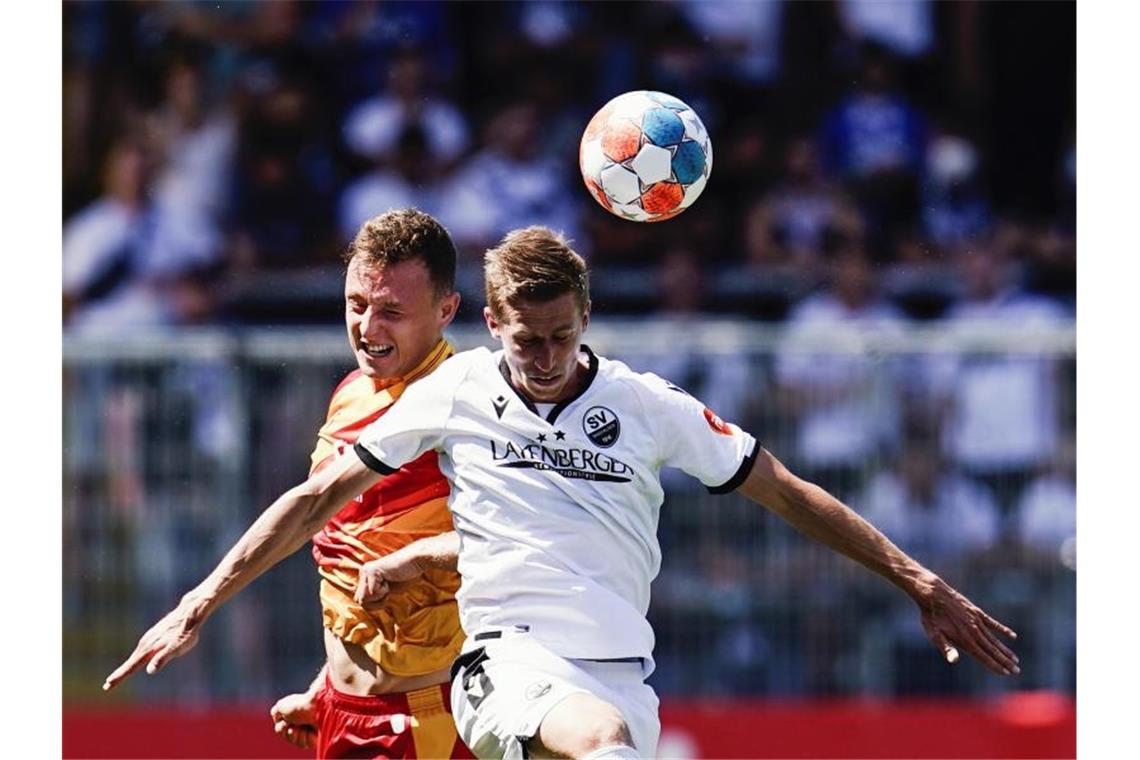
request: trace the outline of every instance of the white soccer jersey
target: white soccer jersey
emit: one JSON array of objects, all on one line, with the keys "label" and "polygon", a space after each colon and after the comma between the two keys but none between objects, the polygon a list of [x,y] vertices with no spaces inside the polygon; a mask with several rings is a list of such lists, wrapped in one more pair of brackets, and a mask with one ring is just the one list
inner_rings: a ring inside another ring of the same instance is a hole
[{"label": "white soccer jersey", "polygon": [[412,384],[388,412],[362,432],[355,450],[367,465],[386,474],[433,448],[440,453],[439,467],[452,484],[450,506],[461,541],[459,563],[462,585],[457,597],[462,625],[469,637],[489,628],[519,626],[561,657],[587,659],[644,657],[650,664],[654,638],[647,620],[651,582],[660,569],[660,549],[656,534],[663,493],[658,474],[663,466],[675,466],[701,480],[714,494],[732,491],[744,480],[760,447],[751,435],[723,422],[694,397],[655,375],[632,372],[624,363],[599,358],[583,345],[590,371],[578,395],[555,406],[545,418],[511,385],[503,354],[482,348],[457,354],[428,376]]}]

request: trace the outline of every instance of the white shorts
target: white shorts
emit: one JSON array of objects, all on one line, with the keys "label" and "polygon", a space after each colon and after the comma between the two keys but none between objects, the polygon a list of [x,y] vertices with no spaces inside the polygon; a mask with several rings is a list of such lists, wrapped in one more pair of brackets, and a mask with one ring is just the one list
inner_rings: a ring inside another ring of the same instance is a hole
[{"label": "white shorts", "polygon": [[563,658],[551,652],[525,632],[503,630],[500,639],[470,640],[452,670],[451,707],[460,737],[478,758],[526,758],[525,742],[536,734],[542,721],[552,708],[573,693],[588,692],[619,709],[629,729],[636,749],[641,757],[655,757],[660,731],[657,695],[645,682],[644,664],[640,661],[600,661]]}]

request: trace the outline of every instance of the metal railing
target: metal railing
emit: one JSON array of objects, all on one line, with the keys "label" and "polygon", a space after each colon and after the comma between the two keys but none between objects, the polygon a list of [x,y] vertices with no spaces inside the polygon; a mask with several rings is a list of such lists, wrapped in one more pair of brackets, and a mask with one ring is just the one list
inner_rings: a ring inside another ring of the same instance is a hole
[{"label": "metal railing", "polygon": [[[986,693],[1013,688],[1075,689],[1075,558],[1072,445],[1075,422],[1075,331],[1070,327],[1040,330],[922,328],[887,334],[841,329],[806,336],[741,321],[597,321],[586,336],[595,351],[673,380],[746,429],[796,471],[830,489],[883,528],[887,535],[1018,631],[1024,674],[1015,681],[992,678],[971,663],[947,668],[922,638],[912,604],[895,589],[852,563],[800,537],[775,517],[738,496],[712,497],[686,476],[666,471],[667,498],[659,528],[664,558],[650,613],[658,638],[654,684],[663,694],[789,696]],[[93,700],[106,673],[131,650],[138,635],[205,574],[265,505],[304,476],[331,389],[353,364],[340,330],[164,333],[110,341],[64,337],[64,697]],[[154,678],[134,678],[114,698],[187,701],[265,699],[306,686],[322,659],[316,576],[308,553],[301,551],[238,596],[208,625],[197,650]],[[462,326],[449,333],[458,348],[492,344],[482,326]]]}]

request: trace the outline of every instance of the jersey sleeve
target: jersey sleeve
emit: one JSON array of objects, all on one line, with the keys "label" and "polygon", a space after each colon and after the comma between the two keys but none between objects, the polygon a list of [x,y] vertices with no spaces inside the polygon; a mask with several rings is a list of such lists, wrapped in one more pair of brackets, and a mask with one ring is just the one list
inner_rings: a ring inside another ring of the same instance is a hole
[{"label": "jersey sleeve", "polygon": [[427,376],[411,384],[383,415],[363,430],[354,448],[357,455],[368,467],[382,474],[391,474],[425,452],[439,447],[442,443],[444,432],[451,413],[459,383],[464,373],[454,372],[461,363],[453,358]]},{"label": "jersey sleeve", "polygon": [[760,448],[754,437],[734,424],[726,423],[703,403],[677,386],[653,374],[644,374],[641,389],[646,411],[657,428],[657,439],[661,449],[662,466],[676,467],[698,479],[714,494],[729,493],[741,485],[752,467]]}]

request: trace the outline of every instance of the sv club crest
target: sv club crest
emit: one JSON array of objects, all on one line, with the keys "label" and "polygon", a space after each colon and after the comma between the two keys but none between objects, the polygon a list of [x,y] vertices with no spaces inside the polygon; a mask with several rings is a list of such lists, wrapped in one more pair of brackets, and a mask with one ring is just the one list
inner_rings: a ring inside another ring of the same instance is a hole
[{"label": "sv club crest", "polygon": [[616,415],[606,407],[595,406],[588,409],[583,418],[583,429],[589,440],[599,447],[608,448],[616,442],[620,434],[620,422]]}]

